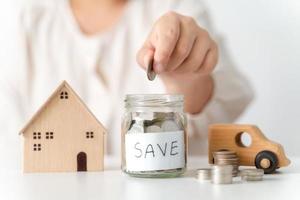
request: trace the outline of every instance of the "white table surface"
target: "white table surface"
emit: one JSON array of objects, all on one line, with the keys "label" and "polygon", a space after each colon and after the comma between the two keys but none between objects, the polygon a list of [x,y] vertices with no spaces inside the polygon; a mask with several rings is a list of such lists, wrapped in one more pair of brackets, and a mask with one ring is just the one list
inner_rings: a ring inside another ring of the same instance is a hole
[{"label": "white table surface", "polygon": [[291,158],[292,163],[289,167],[280,169],[278,174],[264,176],[264,181],[260,182],[241,182],[238,177],[234,179],[234,184],[226,185],[214,185],[209,182],[205,183],[198,182],[194,175],[196,168],[208,166],[206,157],[195,157],[189,159],[189,169],[185,176],[179,178],[163,179],[154,179],[134,178],[122,173],[118,168],[118,164],[117,159],[110,158],[106,158],[106,170],[102,172],[62,173],[23,174],[21,170],[12,168],[8,169],[0,168],[0,200],[15,200],[19,199],[30,200],[75,200],[79,200],[83,199],[90,200],[111,200],[115,199],[130,200],[157,200],[162,199],[166,200],[195,199],[199,200],[220,199],[224,200],[228,199],[232,200],[237,199],[250,200],[264,199],[268,200],[285,199],[300,199],[300,158]]}]

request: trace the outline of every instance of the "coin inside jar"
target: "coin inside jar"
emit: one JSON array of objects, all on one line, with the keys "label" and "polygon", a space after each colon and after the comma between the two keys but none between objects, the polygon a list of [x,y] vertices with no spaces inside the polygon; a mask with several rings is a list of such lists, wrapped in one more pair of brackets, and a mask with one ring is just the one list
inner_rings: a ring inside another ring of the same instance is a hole
[{"label": "coin inside jar", "polygon": [[175,114],[170,112],[170,113],[155,112],[150,115],[145,115],[145,113],[139,113],[135,112],[137,113],[133,113],[132,117],[136,120],[132,120],[128,129],[131,133],[138,132],[142,133],[157,132],[162,132],[179,131],[184,129],[184,128],[181,123],[177,118]]},{"label": "coin inside jar", "polygon": [[152,58],[149,62],[147,68],[147,74],[148,80],[153,81],[155,79],[156,75],[156,72],[155,74],[153,66],[154,62],[154,59]]}]

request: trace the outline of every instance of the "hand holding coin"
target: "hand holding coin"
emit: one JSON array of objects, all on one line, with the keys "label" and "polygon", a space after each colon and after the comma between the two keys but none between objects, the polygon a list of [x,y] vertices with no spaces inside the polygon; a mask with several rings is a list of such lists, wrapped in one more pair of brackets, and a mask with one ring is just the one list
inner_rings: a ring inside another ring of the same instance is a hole
[{"label": "hand holding coin", "polygon": [[216,43],[212,40],[207,31],[198,26],[196,22],[193,18],[173,12],[168,12],[157,20],[152,29],[148,37],[139,51],[137,57],[138,63],[146,70],[151,56],[154,60],[153,67],[155,73],[168,75],[166,74],[170,73],[185,74],[190,73],[207,74],[211,72],[217,63],[218,51]]},{"label": "hand holding coin", "polygon": [[218,49],[216,44],[212,39],[207,31],[198,25],[196,21],[191,17],[186,16],[173,12],[168,12],[156,21],[151,31],[140,50],[137,52],[137,61],[141,67],[147,71],[147,78],[152,81],[157,73],[165,86],[167,93],[182,94],[185,96],[185,111],[195,114],[200,112],[204,107],[212,94],[213,86],[213,81],[210,75],[216,65],[218,58]]}]

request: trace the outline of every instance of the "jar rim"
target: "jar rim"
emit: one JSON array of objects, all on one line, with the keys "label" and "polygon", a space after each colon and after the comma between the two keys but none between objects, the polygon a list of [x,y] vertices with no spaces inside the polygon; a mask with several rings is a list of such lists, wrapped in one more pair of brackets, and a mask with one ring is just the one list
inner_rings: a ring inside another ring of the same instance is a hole
[{"label": "jar rim", "polygon": [[184,95],[180,94],[127,94],[125,97],[125,101],[128,100],[143,100],[158,99],[162,99],[168,101],[183,101],[184,99]]},{"label": "jar rim", "polygon": [[162,106],[179,107],[183,106],[184,99],[184,95],[178,94],[127,94],[124,101],[126,105],[126,106],[139,107],[157,107]]}]

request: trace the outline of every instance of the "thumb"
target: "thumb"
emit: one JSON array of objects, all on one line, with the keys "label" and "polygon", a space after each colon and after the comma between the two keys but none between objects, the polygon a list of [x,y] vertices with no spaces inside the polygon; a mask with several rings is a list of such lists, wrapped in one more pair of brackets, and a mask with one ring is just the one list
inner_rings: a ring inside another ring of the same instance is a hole
[{"label": "thumb", "polygon": [[152,58],[153,60],[154,54],[154,50],[148,47],[144,46],[138,51],[136,59],[138,63],[143,69],[147,70],[148,64],[149,63]]}]

